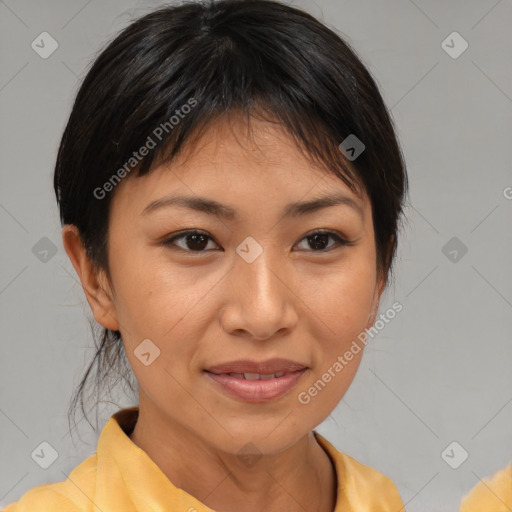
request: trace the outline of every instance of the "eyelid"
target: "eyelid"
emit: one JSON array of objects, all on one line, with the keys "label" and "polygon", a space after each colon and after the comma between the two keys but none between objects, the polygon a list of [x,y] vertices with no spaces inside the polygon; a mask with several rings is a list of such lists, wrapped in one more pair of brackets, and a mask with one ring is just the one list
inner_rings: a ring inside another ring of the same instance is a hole
[{"label": "eyelid", "polygon": [[323,250],[316,251],[310,250],[306,252],[309,252],[321,254],[330,252],[334,248],[353,245],[355,244],[355,241],[349,240],[343,235],[337,231],[329,229],[323,228],[319,228],[305,234],[299,241],[300,242],[305,239],[312,236],[317,235],[329,235],[333,238],[336,239],[337,243],[327,249]]},{"label": "eyelid", "polygon": [[[355,240],[349,240],[337,231],[324,228],[317,228],[307,233],[300,238],[298,243],[309,237],[316,235],[328,235],[335,239],[336,243],[327,249],[315,251],[311,250],[306,252],[319,253],[317,254],[328,253],[333,248],[346,246],[355,245]],[[188,229],[174,234],[170,237],[165,238],[160,242],[165,246],[170,247],[174,250],[181,251],[186,253],[199,255],[205,253],[211,252],[211,250],[195,251],[186,250],[172,244],[174,241],[184,238],[188,235],[195,234],[203,235],[220,247],[213,236],[206,231],[199,229]]]},{"label": "eyelid", "polygon": [[179,251],[192,254],[198,254],[210,252],[211,251],[192,251],[183,249],[174,245],[173,242],[177,240],[185,238],[188,235],[196,234],[203,235],[220,247],[220,245],[211,234],[206,231],[199,229],[188,229],[175,233],[169,237],[166,237],[161,240],[160,244],[173,249]]}]

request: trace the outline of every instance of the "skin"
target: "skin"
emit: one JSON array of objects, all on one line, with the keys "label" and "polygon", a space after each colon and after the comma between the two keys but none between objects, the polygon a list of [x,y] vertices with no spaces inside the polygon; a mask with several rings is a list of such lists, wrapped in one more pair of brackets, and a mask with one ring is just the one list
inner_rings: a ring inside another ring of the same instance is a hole
[{"label": "skin", "polygon": [[[365,193],[354,194],[341,180],[306,159],[280,125],[252,119],[252,138],[241,120],[217,121],[173,163],[159,166],[147,176],[125,178],[114,191],[109,222],[108,256],[111,276],[95,271],[83,248],[76,227],[67,224],[63,229],[64,247],[79,276],[95,318],[102,326],[120,331],[128,358],[139,384],[139,418],[131,437],[155,462],[174,484],[218,511],[334,511],[336,499],[336,475],[330,459],[315,439],[312,430],[332,412],[351,384],[362,357],[362,349],[308,405],[298,402],[298,393],[307,390],[347,350],[359,333],[374,323],[385,280],[377,271],[371,204]],[[294,390],[279,399],[265,403],[249,403],[227,396],[202,370],[214,365],[239,359],[265,360],[276,357],[294,360],[309,367]],[[149,203],[172,194],[207,197],[234,208],[239,219],[225,219],[173,205],[142,213]],[[344,204],[328,207],[300,217],[282,217],[283,208],[289,203],[314,199],[337,191],[355,201],[360,211]],[[143,339],[150,339],[161,350],[160,355],[147,367],[133,353]],[[263,253],[249,264],[234,250],[249,235],[263,248]],[[191,238],[183,238],[165,246],[164,240],[185,229],[198,229],[209,233],[198,252]],[[255,445],[262,456],[254,466],[248,468],[236,454],[247,442]],[[354,243],[342,246],[332,237],[320,238],[320,250],[309,237],[312,230],[330,229]]]}]

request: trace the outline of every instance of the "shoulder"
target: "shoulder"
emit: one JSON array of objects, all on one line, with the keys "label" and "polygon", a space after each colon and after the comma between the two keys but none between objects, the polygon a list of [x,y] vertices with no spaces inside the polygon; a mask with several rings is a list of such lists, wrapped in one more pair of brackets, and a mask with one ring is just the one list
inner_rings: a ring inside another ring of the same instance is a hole
[{"label": "shoulder", "polygon": [[94,455],[85,460],[73,470],[65,481],[41,485],[33,488],[24,493],[17,501],[9,504],[3,508],[1,512],[88,512],[93,510],[93,501],[96,482],[96,456]]},{"label": "shoulder", "polygon": [[81,508],[66,495],[59,483],[43,485],[33,488],[23,494],[21,498],[17,501],[8,505],[2,509],[2,512],[81,512],[86,510]]},{"label": "shoulder", "polygon": [[338,452],[339,459],[342,459],[346,471],[347,483],[358,489],[358,492],[377,494],[383,493],[396,501],[402,506],[398,491],[395,485],[389,477],[377,470],[360,462],[344,453]]},{"label": "shoulder", "polygon": [[[389,507],[378,509],[383,511],[394,510],[397,505],[399,511],[403,504],[395,484],[391,480],[391,479],[379,471],[356,460],[348,455],[338,452],[341,459],[346,470],[346,485],[351,487],[358,494],[366,496],[374,496],[376,505],[378,503],[382,506],[385,502]],[[385,500],[381,499],[385,496]]]},{"label": "shoulder", "polygon": [[509,512],[512,508],[512,463],[506,467],[485,478],[474,487],[469,494],[462,498],[460,505],[460,512]]},{"label": "shoulder", "polygon": [[339,451],[327,440],[315,432],[316,438],[329,455],[335,466],[338,480],[338,499],[336,511],[341,510],[371,510],[377,512],[395,512],[402,510],[404,506],[397,488],[390,478],[377,470],[358,461],[352,457]]}]

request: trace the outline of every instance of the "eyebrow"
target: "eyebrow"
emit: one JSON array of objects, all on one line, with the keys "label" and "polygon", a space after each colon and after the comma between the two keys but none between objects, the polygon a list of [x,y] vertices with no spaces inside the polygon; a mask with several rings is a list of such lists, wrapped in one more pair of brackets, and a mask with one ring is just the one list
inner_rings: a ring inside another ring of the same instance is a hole
[{"label": "eyebrow", "polygon": [[[140,215],[146,215],[164,207],[175,206],[186,208],[229,220],[234,220],[238,218],[237,211],[228,206],[208,198],[193,196],[168,196],[153,201],[146,206]],[[313,213],[326,208],[341,205],[345,205],[353,209],[362,217],[364,217],[362,206],[352,198],[342,194],[334,194],[307,201],[290,203],[284,207],[283,214],[284,217],[298,217]]]}]

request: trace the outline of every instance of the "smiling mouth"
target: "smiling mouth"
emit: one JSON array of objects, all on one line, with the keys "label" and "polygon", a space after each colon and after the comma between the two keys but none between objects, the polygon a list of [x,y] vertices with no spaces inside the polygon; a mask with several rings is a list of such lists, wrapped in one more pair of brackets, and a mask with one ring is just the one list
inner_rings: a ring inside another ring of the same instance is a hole
[{"label": "smiling mouth", "polygon": [[205,369],[205,375],[213,381],[215,389],[230,397],[246,403],[260,403],[274,401],[279,399],[290,393],[298,384],[303,375],[307,372],[308,368],[302,367],[301,369],[271,373],[260,373],[250,372],[238,373],[234,372],[222,373],[215,373]]},{"label": "smiling mouth", "polygon": [[268,380],[278,378],[284,376],[287,372],[281,371],[283,372],[279,372],[267,374],[251,373],[247,372],[243,373],[222,373],[208,372],[216,375],[226,375],[233,378],[246,380],[250,381],[261,380]]}]

